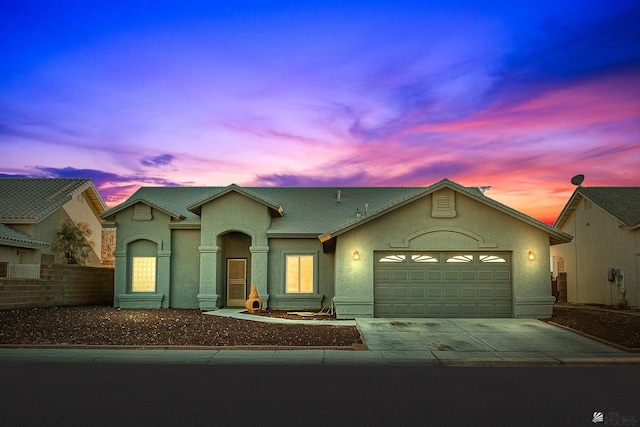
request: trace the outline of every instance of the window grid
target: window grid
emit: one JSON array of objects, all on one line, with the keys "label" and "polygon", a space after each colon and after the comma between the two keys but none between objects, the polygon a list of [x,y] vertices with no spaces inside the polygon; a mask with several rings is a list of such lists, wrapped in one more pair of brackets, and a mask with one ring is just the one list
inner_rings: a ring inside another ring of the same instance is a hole
[{"label": "window grid", "polygon": [[156,257],[133,257],[132,268],[132,292],[155,292],[156,288]]}]

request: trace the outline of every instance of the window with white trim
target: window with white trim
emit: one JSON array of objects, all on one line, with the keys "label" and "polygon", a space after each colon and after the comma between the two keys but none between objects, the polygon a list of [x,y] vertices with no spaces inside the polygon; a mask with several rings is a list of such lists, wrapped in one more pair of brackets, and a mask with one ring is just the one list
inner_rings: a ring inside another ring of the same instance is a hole
[{"label": "window with white trim", "polygon": [[314,255],[286,255],[286,293],[313,293],[314,289]]},{"label": "window with white trim", "polygon": [[132,292],[155,292],[156,288],[156,257],[133,257],[132,262]]}]

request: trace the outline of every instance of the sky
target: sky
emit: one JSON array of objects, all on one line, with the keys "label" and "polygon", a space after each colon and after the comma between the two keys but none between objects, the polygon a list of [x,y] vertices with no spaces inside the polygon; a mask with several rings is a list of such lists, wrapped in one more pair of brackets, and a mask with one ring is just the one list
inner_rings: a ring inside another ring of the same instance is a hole
[{"label": "sky", "polygon": [[141,186],[224,186],[234,183],[247,186],[427,186],[446,178],[466,186],[492,186],[485,195],[547,223],[553,222],[574,190],[570,177],[585,174],[584,186],[640,186],[640,3],[636,0],[502,1],[470,0],[428,1],[248,1],[59,1],[3,0],[0,4],[0,177],[91,177],[109,206],[117,205]]}]

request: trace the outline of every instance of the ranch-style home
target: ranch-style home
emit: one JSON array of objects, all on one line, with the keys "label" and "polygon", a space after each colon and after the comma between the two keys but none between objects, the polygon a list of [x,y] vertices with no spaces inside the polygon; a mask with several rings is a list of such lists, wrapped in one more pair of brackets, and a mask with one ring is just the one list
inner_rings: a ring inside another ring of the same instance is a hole
[{"label": "ranch-style home", "polygon": [[316,309],[333,306],[338,318],[377,317],[550,317],[555,298],[551,296],[549,258],[551,245],[570,242],[571,236],[487,197],[480,189],[465,187],[446,179],[427,187],[241,187],[234,184],[226,187],[143,187],[123,203],[102,214],[106,226],[116,227],[115,306],[146,308],[198,308],[204,310],[242,306],[248,296],[251,284],[255,284],[266,309]]},{"label": "ranch-style home", "polygon": [[43,178],[0,178],[0,277],[30,278],[39,277],[41,262],[63,262],[63,256],[56,251],[55,244],[58,232],[63,222],[69,221],[86,224],[92,232],[89,243],[91,248],[85,264],[89,266],[101,266],[102,228],[100,215],[106,211],[107,207],[91,179]]},{"label": "ranch-style home", "polygon": [[594,304],[626,307],[640,307],[640,187],[582,187],[578,186],[554,223],[557,228],[574,236],[573,241],[551,247],[551,253],[555,263],[557,275],[564,276],[562,283],[566,283],[566,300],[571,303]]}]

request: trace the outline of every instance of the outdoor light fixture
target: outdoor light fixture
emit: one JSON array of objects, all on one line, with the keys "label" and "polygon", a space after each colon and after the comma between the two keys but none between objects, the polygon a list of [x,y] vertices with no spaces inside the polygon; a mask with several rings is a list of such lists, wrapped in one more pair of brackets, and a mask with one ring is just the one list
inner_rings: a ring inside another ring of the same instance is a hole
[{"label": "outdoor light fixture", "polygon": [[531,261],[533,261],[535,258],[534,252],[530,251],[528,253],[528,259]]},{"label": "outdoor light fixture", "polygon": [[356,251],[358,250],[354,251],[353,255],[353,259],[357,261],[358,260],[360,260],[360,255],[358,251]]}]

